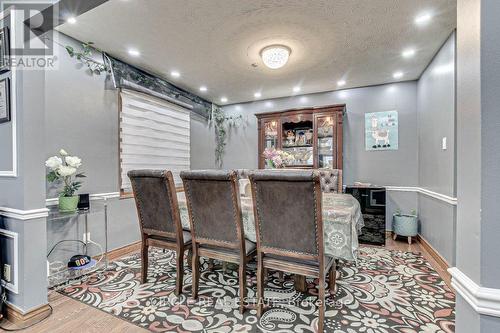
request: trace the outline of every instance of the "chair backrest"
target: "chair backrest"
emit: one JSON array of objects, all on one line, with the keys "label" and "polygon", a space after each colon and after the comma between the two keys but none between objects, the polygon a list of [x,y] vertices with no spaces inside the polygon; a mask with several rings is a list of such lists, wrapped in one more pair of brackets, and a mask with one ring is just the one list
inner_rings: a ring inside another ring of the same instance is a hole
[{"label": "chair backrest", "polygon": [[313,259],[322,258],[324,251],[323,239],[322,206],[321,202],[322,198],[319,173],[311,170],[295,171],[256,171],[249,174],[252,190],[257,238],[257,248],[260,252],[307,259]]},{"label": "chair backrest", "polygon": [[131,181],[133,191],[137,209],[139,221],[142,233],[148,235],[155,235],[173,238],[182,242],[182,228],[177,199],[175,186],[172,173],[166,170],[131,170],[127,174]]},{"label": "chair backrest", "polygon": [[190,219],[192,239],[196,244],[205,244],[231,248],[242,248],[244,251],[244,236],[241,219],[241,214],[239,202],[239,194],[237,177],[235,171],[204,170],[199,171],[183,171],[180,175],[183,181]]},{"label": "chair backrest", "polygon": [[319,170],[321,181],[321,188],[322,192],[327,193],[343,193],[342,176],[342,169],[321,169]]}]

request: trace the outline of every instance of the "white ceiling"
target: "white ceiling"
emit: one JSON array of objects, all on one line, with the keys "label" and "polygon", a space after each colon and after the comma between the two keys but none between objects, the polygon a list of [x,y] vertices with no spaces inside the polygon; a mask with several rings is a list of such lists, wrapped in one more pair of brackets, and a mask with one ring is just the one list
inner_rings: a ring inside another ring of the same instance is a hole
[{"label": "white ceiling", "polygon": [[[456,0],[251,0],[112,0],[78,17],[77,23],[73,25],[67,23],[57,28],[62,32],[82,41],[94,41],[98,47],[116,57],[167,79],[177,85],[220,105],[221,96],[227,96],[228,104],[254,100],[254,93],[260,91],[263,99],[293,95],[293,86],[301,85],[301,94],[339,89],[336,82],[342,79],[346,81],[346,88],[417,79],[445,40],[456,26]],[[260,49],[270,44],[284,44],[292,49],[289,64],[277,70],[266,69],[259,56]],[[429,12],[433,17],[427,25],[417,26],[414,22],[415,16]],[[414,48],[417,52],[412,59],[402,58],[401,53],[405,48]],[[126,52],[130,47],[141,51],[141,57],[132,57]],[[404,76],[397,80],[392,76],[395,71],[404,71]],[[180,71],[181,77],[175,79],[169,76],[172,70]],[[198,92],[201,85],[209,87],[206,93]]]}]

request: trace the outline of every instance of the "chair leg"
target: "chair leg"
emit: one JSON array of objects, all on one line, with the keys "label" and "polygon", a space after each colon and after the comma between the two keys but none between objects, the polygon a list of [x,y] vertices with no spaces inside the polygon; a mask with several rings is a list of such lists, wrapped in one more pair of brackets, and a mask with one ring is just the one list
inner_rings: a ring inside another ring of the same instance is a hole
[{"label": "chair leg", "polygon": [[307,284],[306,277],[302,275],[295,274],[294,277],[294,284],[296,291],[303,292],[301,293],[306,293],[307,291]]},{"label": "chair leg", "polygon": [[148,249],[147,240],[143,240],[142,242],[141,251],[141,283],[143,284],[147,282],[148,264]]},{"label": "chair leg", "polygon": [[412,243],[412,238],[410,235],[408,238],[408,244],[411,245]]},{"label": "chair leg", "polygon": [[329,288],[330,294],[332,297],[335,293],[336,275],[337,271],[336,270],[336,262],[335,260],[330,269],[328,278],[329,280],[328,284]]},{"label": "chair leg", "polygon": [[396,240],[397,238],[397,234],[395,233],[393,233],[393,240]]},{"label": "chair leg", "polygon": [[177,272],[176,283],[176,288],[175,292],[176,296],[179,296],[182,292],[183,281],[184,271],[184,249],[182,248],[177,252],[176,265]]},{"label": "chair leg", "polygon": [[278,274],[279,278],[278,278],[280,283],[283,283],[284,281],[284,273],[283,271],[279,271]]},{"label": "chair leg", "polygon": [[263,313],[264,291],[264,270],[262,256],[263,255],[259,254],[257,260],[257,317],[260,318]]},{"label": "chair leg", "polygon": [[244,259],[242,259],[239,266],[239,281],[240,301],[240,314],[243,314],[245,310],[245,301],[247,293],[246,280],[246,263]]},{"label": "chair leg", "polygon": [[268,270],[267,268],[263,268],[264,279],[264,283],[267,283],[268,281],[268,277],[269,273],[268,275]]},{"label": "chair leg", "polygon": [[214,263],[214,259],[210,258],[208,260],[208,267],[209,271],[214,271],[214,268],[215,264]]},{"label": "chair leg", "polygon": [[323,276],[320,276],[319,281],[319,295],[318,293],[319,308],[318,329],[318,333],[323,333],[324,328],[325,308],[325,277],[323,273]]},{"label": "chair leg", "polygon": [[200,273],[199,268],[199,258],[198,254],[197,247],[194,243],[193,245],[192,268],[192,295],[193,299],[197,299],[198,297],[198,293],[199,277]]}]

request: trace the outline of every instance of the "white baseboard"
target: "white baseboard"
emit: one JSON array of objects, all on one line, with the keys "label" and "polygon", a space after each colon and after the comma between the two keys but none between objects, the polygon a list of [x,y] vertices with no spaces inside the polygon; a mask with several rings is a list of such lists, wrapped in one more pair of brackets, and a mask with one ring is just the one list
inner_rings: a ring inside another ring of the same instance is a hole
[{"label": "white baseboard", "polygon": [[453,267],[448,270],[452,277],[452,286],[460,296],[466,300],[474,310],[480,314],[491,316],[500,317],[500,289],[488,288],[480,286],[457,268],[458,267]]}]

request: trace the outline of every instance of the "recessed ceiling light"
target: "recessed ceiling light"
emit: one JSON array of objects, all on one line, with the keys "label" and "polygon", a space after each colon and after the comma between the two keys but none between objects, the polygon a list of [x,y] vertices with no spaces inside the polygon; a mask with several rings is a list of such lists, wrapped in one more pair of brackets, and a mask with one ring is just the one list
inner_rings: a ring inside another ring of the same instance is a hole
[{"label": "recessed ceiling light", "polygon": [[225,97],[221,97],[220,100],[222,103],[225,103],[229,100]]},{"label": "recessed ceiling light", "polygon": [[343,86],[347,83],[346,82],[345,80],[341,80],[337,82],[337,85],[339,86]]},{"label": "recessed ceiling light", "polygon": [[300,86],[296,86],[294,87],[293,88],[293,92],[300,92],[301,91],[301,87]]},{"label": "recessed ceiling light", "polygon": [[129,55],[136,57],[140,56],[140,52],[138,50],[134,49],[129,49],[128,52]]},{"label": "recessed ceiling light", "polygon": [[393,78],[397,79],[402,78],[404,74],[402,73],[404,72],[399,71],[397,73],[396,71],[393,75]]},{"label": "recessed ceiling light", "polygon": [[291,53],[291,49],[289,47],[282,45],[271,45],[266,47],[261,50],[260,55],[264,63],[268,68],[273,69],[278,69],[284,66],[288,61],[289,57]]},{"label": "recessed ceiling light", "polygon": [[256,92],[255,94],[254,92],[254,97],[256,98],[260,98],[262,96],[260,92]]},{"label": "recessed ceiling light", "polygon": [[75,17],[73,16],[72,16],[67,19],[67,23],[72,24],[76,24],[77,21]]},{"label": "recessed ceiling light", "polygon": [[406,58],[409,58],[415,55],[416,51],[413,49],[407,49],[402,52],[402,56]]},{"label": "recessed ceiling light", "polygon": [[179,72],[174,70],[175,71],[171,71],[170,75],[175,78],[176,78],[180,77],[180,73]]},{"label": "recessed ceiling light", "polygon": [[207,87],[206,86],[202,86],[198,89],[202,92],[206,92],[207,91]]},{"label": "recessed ceiling light", "polygon": [[417,25],[423,25],[427,23],[431,20],[432,17],[431,14],[427,13],[425,13],[417,16],[414,21]]}]

